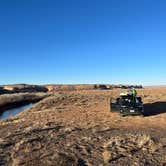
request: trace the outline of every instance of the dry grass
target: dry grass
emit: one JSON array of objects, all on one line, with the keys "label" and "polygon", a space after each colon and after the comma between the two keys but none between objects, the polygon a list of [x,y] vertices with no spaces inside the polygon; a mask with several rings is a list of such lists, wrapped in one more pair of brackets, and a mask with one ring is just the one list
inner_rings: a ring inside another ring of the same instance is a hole
[{"label": "dry grass", "polygon": [[[56,93],[34,105],[29,109],[10,119],[4,121],[0,121],[0,160],[2,164],[11,165],[15,163],[18,165],[80,165],[151,165],[164,165],[166,162],[166,126],[166,113],[158,114],[154,116],[142,117],[122,117],[118,114],[110,112],[110,97],[116,98],[122,90],[116,90],[91,90]],[[148,89],[138,90],[138,95],[142,95],[144,103],[154,103],[158,101],[166,102],[166,88],[160,88],[156,89]]]}]

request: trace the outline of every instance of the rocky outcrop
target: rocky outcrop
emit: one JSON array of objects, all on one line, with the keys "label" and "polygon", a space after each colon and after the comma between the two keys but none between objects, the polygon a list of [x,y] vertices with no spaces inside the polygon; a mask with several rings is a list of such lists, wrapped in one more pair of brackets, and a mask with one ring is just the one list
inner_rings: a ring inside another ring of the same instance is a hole
[{"label": "rocky outcrop", "polygon": [[72,91],[87,90],[98,90],[96,89],[101,90],[107,90],[112,89],[112,85],[104,84],[78,84],[76,85],[46,85],[45,87],[50,91]]},{"label": "rocky outcrop", "polygon": [[106,90],[112,89],[112,85],[102,84],[97,84],[96,86],[95,84],[95,89]]},{"label": "rocky outcrop", "polygon": [[14,93],[31,92],[45,92],[49,91],[50,92],[67,91],[71,91],[88,90],[110,90],[115,88],[126,89],[134,87],[138,89],[142,89],[144,87],[141,85],[125,85],[121,84],[117,85],[107,84],[69,84],[71,85],[65,84],[52,84],[41,86],[37,85],[19,84],[16,84],[12,85],[5,85],[0,87],[0,94],[9,94]]},{"label": "rocky outcrop", "polygon": [[60,85],[54,84],[50,84],[52,85],[45,85],[45,86],[48,90],[48,91],[52,92],[57,91],[71,91],[86,90],[110,90],[114,88],[126,89],[134,87],[138,89],[142,89],[144,87],[141,85],[123,85],[119,84],[121,85],[104,84],[79,84],[73,85],[75,84],[71,85],[64,85],[58,84]]},{"label": "rocky outcrop", "polygon": [[37,85],[33,85],[21,84],[15,84],[13,85],[5,85],[0,87],[0,94],[6,94],[15,93],[30,92],[47,92],[48,90],[46,87]]},{"label": "rocky outcrop", "polygon": [[85,90],[91,90],[96,89],[94,84],[88,84],[80,85],[82,84],[70,85],[64,85],[58,84],[60,85],[54,84],[50,84],[52,85],[45,85],[45,86],[50,92],[57,91],[70,91]]},{"label": "rocky outcrop", "polygon": [[12,91],[5,89],[2,87],[0,87],[0,95],[3,94],[8,94],[12,93]]}]

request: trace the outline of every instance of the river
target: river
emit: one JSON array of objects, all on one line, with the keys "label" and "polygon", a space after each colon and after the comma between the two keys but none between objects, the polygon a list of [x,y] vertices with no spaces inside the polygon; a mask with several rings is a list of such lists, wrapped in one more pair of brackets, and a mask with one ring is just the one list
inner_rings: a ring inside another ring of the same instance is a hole
[{"label": "river", "polygon": [[6,119],[10,117],[11,116],[13,116],[19,113],[32,106],[34,104],[32,103],[29,104],[15,108],[9,109],[0,114],[0,119]]}]

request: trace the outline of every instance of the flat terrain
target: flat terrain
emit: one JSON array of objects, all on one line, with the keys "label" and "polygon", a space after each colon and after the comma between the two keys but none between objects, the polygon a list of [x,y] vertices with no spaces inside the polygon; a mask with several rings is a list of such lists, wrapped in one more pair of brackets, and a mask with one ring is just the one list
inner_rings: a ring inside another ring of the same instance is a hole
[{"label": "flat terrain", "polygon": [[137,116],[131,117],[121,117],[119,114],[110,112],[110,98],[116,98],[122,90],[88,90],[52,93],[52,95],[44,99],[27,110],[7,120],[0,120],[0,165],[28,165],[55,165],[59,166],[78,165],[82,166],[89,165],[107,165],[130,165],[135,166],[152,165],[166,165],[166,88],[150,88],[138,90],[138,95],[142,96],[148,116],[144,117]]}]

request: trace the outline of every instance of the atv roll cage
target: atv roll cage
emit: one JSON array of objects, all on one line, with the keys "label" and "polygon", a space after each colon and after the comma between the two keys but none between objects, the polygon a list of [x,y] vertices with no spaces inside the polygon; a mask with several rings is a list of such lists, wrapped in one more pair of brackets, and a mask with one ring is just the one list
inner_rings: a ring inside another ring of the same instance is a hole
[{"label": "atv roll cage", "polygon": [[111,104],[110,106],[111,110],[109,111],[114,112],[118,112],[124,115],[143,115],[144,113],[143,107],[143,103],[141,97],[134,97],[131,95],[124,95],[126,96],[121,96],[115,100],[111,100],[110,104]]}]

